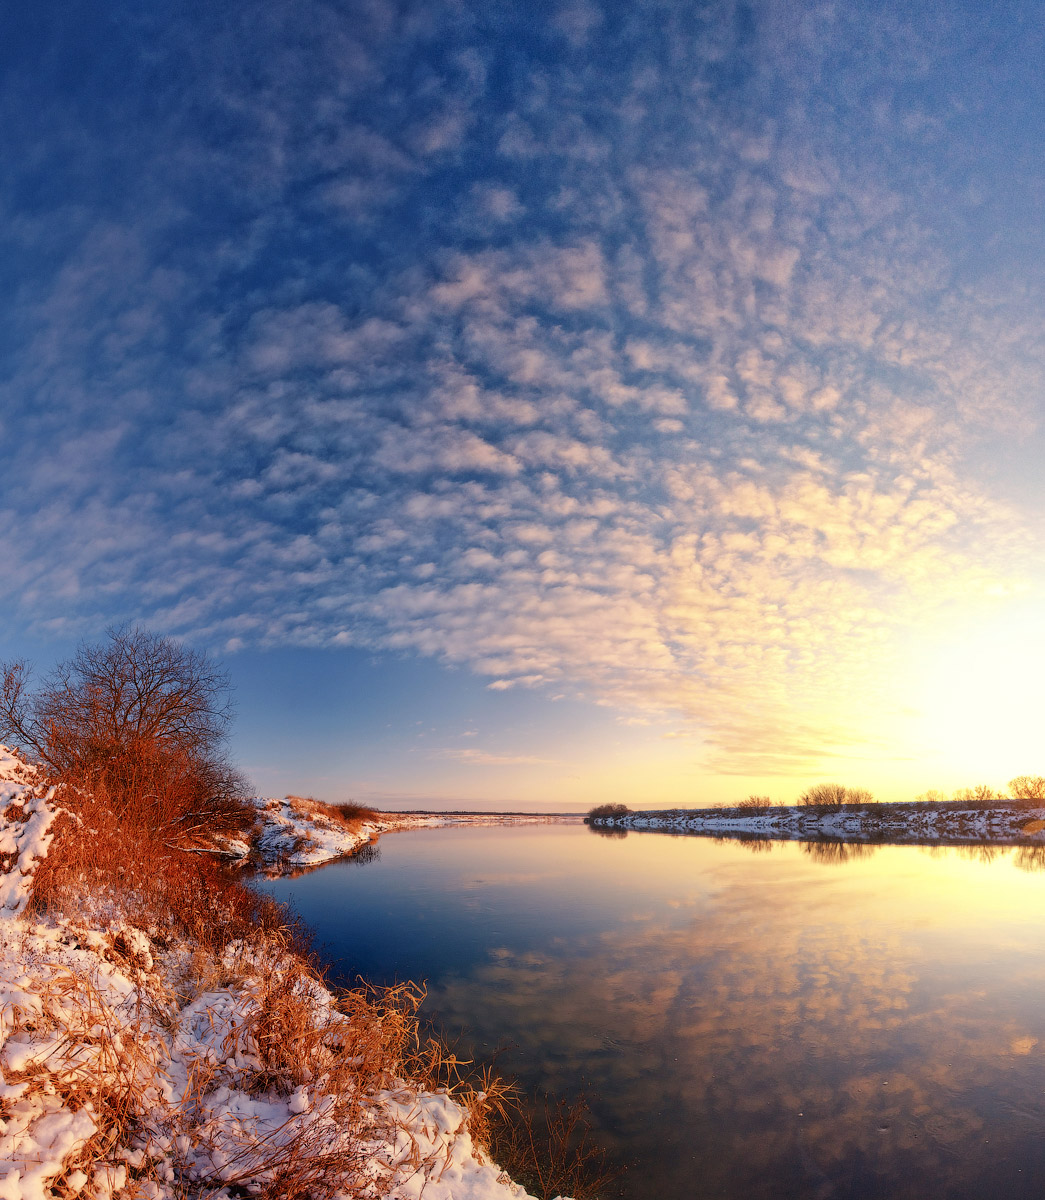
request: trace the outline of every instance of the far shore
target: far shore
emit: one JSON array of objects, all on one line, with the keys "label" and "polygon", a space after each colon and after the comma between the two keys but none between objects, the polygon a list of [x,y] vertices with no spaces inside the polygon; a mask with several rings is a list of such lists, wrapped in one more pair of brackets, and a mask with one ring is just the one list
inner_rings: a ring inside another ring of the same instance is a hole
[{"label": "far shore", "polygon": [[1010,845],[1045,844],[1045,803],[994,799],[988,802],[938,801],[820,805],[653,810],[590,817],[588,823],[596,831],[647,831],[708,836],[732,836],[773,840],[830,840],[886,844],[983,844]]}]

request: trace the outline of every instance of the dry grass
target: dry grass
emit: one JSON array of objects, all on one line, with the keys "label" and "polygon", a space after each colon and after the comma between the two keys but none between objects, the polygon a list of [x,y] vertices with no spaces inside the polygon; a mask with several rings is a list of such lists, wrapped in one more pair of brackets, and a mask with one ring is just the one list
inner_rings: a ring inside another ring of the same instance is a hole
[{"label": "dry grass", "polygon": [[52,846],[35,873],[32,898],[34,910],[78,915],[84,919],[123,920],[160,938],[183,936],[204,950],[219,951],[231,942],[257,933],[292,932],[285,911],[272,901],[250,890],[213,855],[188,851],[127,814],[127,806],[113,806],[105,789],[97,795],[63,784],[55,800],[63,811],[55,824]]},{"label": "dry grass", "polygon": [[[315,1200],[382,1195],[381,1181],[396,1169],[425,1173],[438,1167],[408,1129],[390,1128],[374,1098],[390,1090],[398,1096],[438,1091],[450,1094],[466,1112],[469,1131],[503,1168],[520,1173],[539,1196],[593,1197],[603,1177],[580,1108],[546,1104],[536,1119],[490,1071],[475,1071],[422,1029],[417,1015],[425,990],[409,983],[390,988],[361,987],[337,994],[335,1004],[324,1003],[321,976],[304,956],[303,941],[282,908],[253,892],[214,856],[192,852],[139,819],[148,806],[134,797],[117,805],[103,788],[96,796],[66,784],[56,798],[63,811],[48,855],[35,872],[33,910],[63,917],[75,928],[110,930],[105,956],[138,984],[133,1012],[111,1008],[85,977],[54,972],[42,998],[42,1012],[21,1021],[20,1028],[62,1033],[43,1058],[5,1077],[61,1101],[68,1111],[88,1110],[98,1129],[66,1167],[55,1194],[106,1194],[99,1170],[116,1180],[161,1182],[180,1196],[202,1196],[229,1186],[262,1200]],[[245,1002],[215,1051],[192,1062],[184,1092],[166,1105],[157,1105],[156,1080],[165,1073],[164,1033],[176,1027],[187,1004],[231,986]],[[279,1129],[253,1134],[216,1124],[208,1096],[223,1085],[256,1096],[286,1096],[303,1086],[324,1111],[323,1120],[288,1119]],[[376,1161],[372,1148],[406,1131],[411,1148],[405,1164]],[[166,950],[180,954],[180,974],[163,982],[151,962]],[[196,1151],[215,1152],[221,1168],[201,1176]],[[126,926],[145,933],[152,951],[143,951]],[[365,821],[369,810],[354,809],[345,819]]]},{"label": "dry grass", "polygon": [[301,812],[308,816],[322,816],[340,824],[352,832],[356,832],[366,822],[377,822],[380,818],[379,814],[370,807],[352,802],[330,803],[319,800],[311,796],[306,797],[289,795],[284,798]]},{"label": "dry grass", "polygon": [[608,1166],[605,1152],[593,1139],[587,1115],[588,1107],[583,1098],[568,1100],[564,1098],[525,1101],[516,1094],[502,1092],[496,1104],[490,1106],[485,1121],[485,1142],[497,1163],[540,1200],[552,1200],[559,1196],[569,1196],[577,1200],[595,1200],[621,1173]]},{"label": "dry grass", "polygon": [[[58,969],[42,982],[39,1009],[14,1022],[16,1030],[32,1030],[41,1050],[19,1070],[5,1072],[8,1084],[24,1083],[27,1096],[52,1097],[68,1112],[89,1114],[95,1130],[65,1164],[54,1194],[98,1195],[98,1173],[133,1182],[173,1182],[176,1196],[198,1196],[232,1185],[264,1200],[374,1196],[398,1164],[373,1159],[373,1139],[395,1141],[395,1131],[375,1123],[374,1097],[385,1088],[426,1087],[428,1078],[409,1078],[418,1046],[416,1009],[424,993],[405,985],[381,991],[363,989],[345,993],[334,1008],[317,1001],[317,977],[302,962],[277,951],[266,962],[253,958],[245,984],[249,1002],[221,1043],[216,1057],[203,1055],[190,1066],[185,1087],[163,1104],[155,1087],[165,1073],[161,1015],[172,1020],[179,1004],[152,975],[132,1012],[105,1000],[87,977]],[[290,1116],[281,1126],[258,1133],[215,1119],[211,1095],[222,1085],[255,1095],[287,1095],[307,1083],[323,1106],[320,1120]],[[421,1059],[429,1068],[441,1069],[437,1054],[427,1049]],[[200,1173],[199,1151],[221,1167]],[[433,1165],[422,1153],[409,1169],[422,1170]],[[475,1094],[462,1097],[465,1105],[475,1107]]]},{"label": "dry grass", "polygon": [[366,806],[352,802],[333,804],[324,804],[324,811],[334,819],[350,830],[355,831],[364,823],[379,821],[379,814],[374,810]]},{"label": "dry grass", "polygon": [[[53,1097],[71,1112],[89,1114],[96,1130],[64,1164],[63,1181],[72,1193],[79,1173],[93,1181],[98,1171],[116,1173],[122,1169],[115,1159],[121,1147],[129,1147],[128,1133],[144,1103],[146,1090],[155,1081],[154,1046],[142,1021],[141,1009],[128,1020],[128,1014],[114,1012],[86,977],[61,972],[43,980],[39,1010],[15,1022],[15,1029],[31,1029],[36,1036],[54,1034],[21,1070],[5,1072],[7,1082],[27,1084],[26,1096],[41,1095]],[[145,1168],[140,1177],[149,1178],[149,1164]]]}]

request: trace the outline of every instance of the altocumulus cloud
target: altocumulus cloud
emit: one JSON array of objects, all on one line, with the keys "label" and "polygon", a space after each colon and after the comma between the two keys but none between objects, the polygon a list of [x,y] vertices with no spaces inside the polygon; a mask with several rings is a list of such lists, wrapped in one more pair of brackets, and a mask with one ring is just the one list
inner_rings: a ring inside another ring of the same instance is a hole
[{"label": "altocumulus cloud", "polygon": [[[979,88],[954,76],[971,33],[900,5],[884,20],[879,6],[580,4],[494,12],[486,5],[306,3],[139,12],[118,4],[17,31],[0,112],[22,163],[4,184],[3,429],[10,467],[1,482],[3,589],[11,629],[85,634],[126,615],[218,646],[350,644],[416,651],[468,666],[498,687],[551,685],[636,714],[682,713],[734,769],[785,770],[850,737],[859,703],[874,703],[895,632],[928,619],[940,599],[1018,586],[1033,562],[1035,514],[1007,504],[972,467],[984,445],[1026,444],[1035,437],[1042,373],[1041,297],[1029,277],[1002,286],[978,255],[977,231],[1002,199],[971,185],[953,156],[953,112],[937,99],[943,86]],[[961,144],[994,154],[1010,128],[982,103]]]}]

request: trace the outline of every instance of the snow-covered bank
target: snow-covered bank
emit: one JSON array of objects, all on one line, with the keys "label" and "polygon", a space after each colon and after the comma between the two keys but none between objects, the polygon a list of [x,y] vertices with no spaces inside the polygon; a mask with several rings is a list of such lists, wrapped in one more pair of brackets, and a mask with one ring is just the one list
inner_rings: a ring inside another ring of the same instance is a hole
[{"label": "snow-covered bank", "polygon": [[312,867],[356,853],[384,832],[457,825],[481,825],[578,823],[581,817],[547,814],[455,813],[375,813],[373,817],[346,825],[335,808],[305,797],[289,796],[282,799],[260,798],[251,801],[258,811],[255,827],[246,837],[215,839],[215,850],[245,863],[254,862],[266,870],[298,870]]},{"label": "snow-covered bank", "polygon": [[[333,997],[274,946],[238,946],[201,972],[188,945],[159,948],[145,931],[126,927],[88,932],[66,922],[44,923],[0,920],[0,1069],[0,1196],[7,1200],[52,1200],[56,1196],[171,1198],[189,1196],[230,1197],[232,1184],[260,1196],[303,1195],[385,1196],[413,1200],[498,1200],[525,1196],[493,1165],[480,1160],[467,1129],[467,1110],[449,1095],[427,1092],[398,1079],[364,1091],[348,1085],[340,1062],[348,1045],[366,1034],[335,1006]],[[292,1012],[300,1027],[298,1066],[274,1060],[270,1024]],[[328,1175],[328,1189],[314,1193],[298,1190],[299,1182],[321,1171]]]},{"label": "snow-covered bank", "polygon": [[250,1195],[270,1200],[420,1200],[525,1200],[527,1193],[484,1157],[469,1131],[469,1109],[482,1095],[434,1088],[413,1072],[411,1018],[417,997],[402,988],[390,996],[363,992],[334,995],[279,936],[258,931],[214,946],[194,943],[161,921],[130,920],[115,895],[83,896],[83,905],[42,915],[31,910],[34,875],[46,858],[57,814],[54,793],[16,759],[0,755],[0,1006],[0,1200],[49,1200],[79,1196],[92,1200],[229,1200]]},{"label": "snow-covered bank", "polygon": [[240,842],[228,850],[239,849],[244,860],[250,851],[261,866],[298,869],[317,865],[355,853],[391,826],[383,819],[364,820],[347,825],[341,821],[324,806],[308,798],[289,796],[282,799],[259,798],[252,801],[257,810],[256,824],[248,843]]},{"label": "snow-covered bank", "polygon": [[1045,806],[999,801],[982,804],[956,802],[872,803],[830,808],[811,806],[785,806],[762,808],[726,808],[633,812],[590,820],[594,829],[641,830],[716,836],[753,836],[789,840],[833,839],[862,842],[967,844],[985,842],[1008,844],[1045,841]]}]

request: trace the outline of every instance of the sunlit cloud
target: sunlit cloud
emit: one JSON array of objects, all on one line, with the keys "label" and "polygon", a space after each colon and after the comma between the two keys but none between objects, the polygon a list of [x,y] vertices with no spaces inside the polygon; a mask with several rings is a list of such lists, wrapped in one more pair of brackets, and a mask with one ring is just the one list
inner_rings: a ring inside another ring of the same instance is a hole
[{"label": "sunlit cloud", "polygon": [[[512,50],[516,18],[503,12],[480,34],[465,10],[370,7],[350,27],[332,8],[309,2],[288,25],[270,6],[208,17],[209,38],[177,19],[150,18],[142,33],[182,60],[160,116],[143,114],[130,91],[102,113],[80,115],[68,95],[41,124],[16,79],[1,96],[6,126],[36,128],[35,159],[60,176],[72,130],[80,191],[2,202],[16,268],[35,265],[4,308],[13,346],[2,385],[5,437],[23,468],[0,483],[7,628],[87,634],[128,616],[220,648],[349,645],[430,656],[469,669],[495,689],[581,697],[634,719],[688,722],[717,771],[803,773],[827,753],[875,743],[873,713],[899,704],[891,681],[911,630],[931,627],[942,604],[1020,595],[1040,586],[1040,507],[995,467],[1010,448],[1037,446],[1045,348],[1038,282],[1027,274],[1005,287],[953,230],[983,212],[950,180],[941,115],[905,96],[905,69],[926,34],[915,14],[894,26],[824,11],[815,40],[767,7],[743,34],[727,6],[705,23],[668,5],[563,4],[527,49]],[[882,100],[872,116],[849,101],[872,82]],[[511,88],[493,68],[501,50],[515,57]]]},{"label": "sunlit cloud", "polygon": [[[575,848],[570,862],[556,864],[572,882],[577,874],[606,907],[599,935],[564,938],[561,946],[542,952],[502,947],[474,970],[431,987],[428,1001],[444,1028],[468,1028],[477,1043],[495,1044],[511,1031],[507,1064],[553,1095],[581,1076],[596,1098],[595,1115],[605,1137],[640,1153],[662,1195],[684,1194],[695,1146],[726,1138],[729,1154],[701,1154],[702,1174],[722,1189],[741,1185],[760,1195],[801,1144],[806,1179],[866,1180],[902,1161],[908,1179],[968,1178],[969,1156],[958,1162],[954,1151],[999,1121],[1011,1138],[1027,1136],[1010,1112],[998,1119],[982,1101],[985,1087],[1036,1095],[1035,1072],[1023,1065],[1039,1053],[1040,1027],[1018,1004],[998,1006],[999,989],[967,980],[969,946],[997,952],[999,975],[1024,978],[1026,962],[1021,954],[1023,887],[1006,863],[1016,851],[994,847],[990,912],[984,912],[985,869],[947,857],[912,871],[912,850],[844,846],[851,858],[816,847],[779,846],[760,866],[761,889],[753,891],[741,850],[629,835],[625,861],[655,872],[664,892],[629,914],[616,913],[604,881]],[[932,916],[945,910],[962,916],[961,948],[951,944]],[[668,1131],[645,1120],[667,1093],[673,1097],[674,1122]],[[882,920],[871,926],[859,916],[868,900],[878,904]],[[1013,922],[998,945],[998,916]],[[480,1013],[473,1000],[478,989],[487,998]],[[824,875],[809,878],[806,863]]]},{"label": "sunlit cloud", "polygon": [[468,748],[464,749],[449,749],[441,752],[443,757],[450,758],[467,765],[480,766],[512,766],[542,764],[550,762],[550,760],[528,755],[498,754],[476,749]]}]

